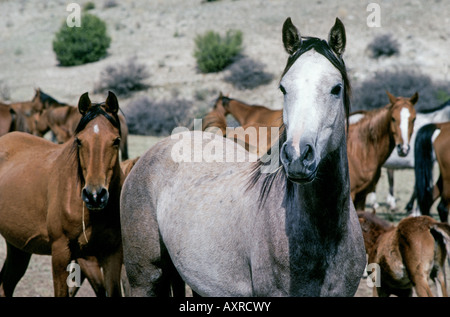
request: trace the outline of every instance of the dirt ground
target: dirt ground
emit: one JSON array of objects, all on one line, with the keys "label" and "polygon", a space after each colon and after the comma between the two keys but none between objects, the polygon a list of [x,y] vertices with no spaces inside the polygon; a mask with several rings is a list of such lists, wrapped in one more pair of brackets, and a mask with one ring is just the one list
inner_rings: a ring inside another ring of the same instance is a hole
[{"label": "dirt ground", "polygon": [[[60,101],[75,104],[82,93],[89,91],[92,101],[102,101],[106,97],[93,92],[102,70],[107,66],[125,62],[130,58],[135,58],[147,66],[151,74],[148,80],[149,88],[119,102],[124,109],[131,100],[141,95],[159,100],[177,95],[194,101],[199,92],[206,94],[205,100],[209,100],[222,91],[242,100],[276,109],[282,108],[282,95],[277,89],[278,80],[285,65],[287,56],[283,48],[281,37],[281,26],[289,15],[302,34],[326,38],[337,16],[343,21],[347,34],[347,43],[345,59],[351,81],[355,83],[371,76],[376,71],[405,67],[420,70],[435,80],[450,80],[450,61],[447,54],[450,49],[450,4],[444,0],[423,0],[375,1],[380,7],[380,27],[368,27],[367,20],[369,13],[366,6],[373,1],[342,0],[336,1],[314,0],[224,0],[209,2],[202,0],[132,0],[116,1],[117,6],[105,8],[106,1],[94,1],[95,7],[90,13],[96,14],[106,22],[112,42],[106,58],[97,62],[75,67],[59,67],[52,49],[52,41],[56,32],[69,14],[66,10],[67,1],[59,0],[48,1],[0,0],[0,84],[10,92],[10,102],[28,100],[34,95],[34,88],[39,87]],[[273,82],[252,90],[238,90],[223,80],[227,73],[204,74],[198,73],[193,55],[195,36],[209,30],[223,33],[229,29],[240,29],[244,35],[244,54],[265,64],[267,72],[274,74]],[[33,256],[28,271],[18,286],[14,296],[53,296],[50,259],[46,256]],[[396,222],[404,216],[403,209],[410,196],[414,179],[412,170],[397,171],[395,193],[399,210],[394,213],[386,210],[387,180],[384,171],[378,187],[379,213]],[[370,58],[366,49],[368,43],[377,35],[391,33],[400,43],[400,55],[376,60]],[[130,136],[130,157],[141,155],[157,140],[151,137]],[[371,291],[363,279],[356,296],[371,296]],[[85,282],[78,296],[92,296],[93,292]],[[4,262],[5,254],[4,243],[0,241],[0,263]],[[75,1],[82,6],[88,1]]]}]

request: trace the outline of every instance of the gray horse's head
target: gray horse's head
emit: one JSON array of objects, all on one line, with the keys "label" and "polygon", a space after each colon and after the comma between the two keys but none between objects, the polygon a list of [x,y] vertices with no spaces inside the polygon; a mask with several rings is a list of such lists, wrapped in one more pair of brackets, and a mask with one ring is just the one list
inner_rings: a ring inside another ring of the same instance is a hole
[{"label": "gray horse's head", "polygon": [[350,89],[342,54],[345,48],[346,39],[344,26],[338,18],[329,33],[328,42],[317,38],[308,37],[302,38],[289,17],[283,25],[283,40],[284,46],[289,55],[287,65],[280,82],[280,89],[284,95],[283,119],[286,130],[286,139],[281,149],[280,158],[289,179],[299,183],[312,181],[316,175],[319,164],[326,155],[341,146],[345,140],[345,133],[346,117],[349,111],[349,99]]}]

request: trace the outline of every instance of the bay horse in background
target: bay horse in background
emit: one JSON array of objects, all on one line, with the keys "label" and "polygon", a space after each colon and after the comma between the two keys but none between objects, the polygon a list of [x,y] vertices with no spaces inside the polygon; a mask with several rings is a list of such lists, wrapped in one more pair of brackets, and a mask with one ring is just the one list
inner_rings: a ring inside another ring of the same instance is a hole
[{"label": "bay horse in background", "polygon": [[[35,128],[32,134],[43,137],[50,129],[53,133],[57,143],[63,143],[70,139],[74,134],[76,128],[81,118],[78,108],[65,103],[61,103],[54,98],[40,90],[40,99],[42,112],[35,114]],[[122,135],[120,144],[121,158],[124,161],[128,159],[128,128],[125,117],[121,114],[119,114]]]},{"label": "bay horse in background", "polygon": [[373,272],[368,270],[369,278],[376,276],[375,282],[379,283],[373,290],[374,296],[386,297],[391,295],[404,296],[412,296],[413,287],[419,297],[431,297],[433,294],[428,283],[428,278],[433,280],[437,288],[438,296],[448,297],[445,278],[445,261],[450,251],[450,225],[446,223],[441,223],[428,216],[408,217],[401,220],[396,227],[377,217],[372,213],[359,211],[358,215],[364,238],[365,246],[368,256],[368,263],[375,263],[380,266]]},{"label": "bay horse in background", "polygon": [[11,110],[10,106],[6,104],[0,103],[0,136],[1,136],[13,130],[14,119],[13,115],[14,115],[11,111]]},{"label": "bay horse in background", "polygon": [[[122,249],[119,210],[119,201],[123,175],[119,162],[119,149],[121,128],[118,116],[119,104],[114,94],[109,92],[106,102],[99,104],[92,104],[86,92],[80,97],[78,108],[82,116],[74,135],[70,141],[60,145],[33,135],[17,132],[9,133],[0,138],[0,231],[7,244],[7,257],[0,273],[0,295],[12,297],[15,287],[25,272],[32,254],[44,254],[52,256],[52,270],[55,296],[69,296],[69,289],[66,281],[69,275],[67,268],[71,260],[76,260],[82,269],[86,268],[86,264],[97,262],[103,270],[104,287],[108,296],[120,296],[120,274],[122,262]],[[87,277],[91,276],[88,271],[84,271]]]},{"label": "bay horse in background", "polygon": [[[289,17],[283,24],[282,39],[289,57],[280,82],[280,90],[284,94],[283,129],[278,141],[267,154],[255,161],[250,160],[256,157],[230,140],[211,133],[196,131],[186,131],[161,140],[144,154],[135,165],[125,181],[121,196],[121,219],[125,268],[129,279],[131,296],[146,296],[169,295],[171,281],[182,279],[200,296],[353,296],[358,288],[366,261],[361,229],[350,197],[345,126],[349,111],[349,83],[342,55],[346,43],[345,30],[341,21],[337,18],[328,36],[328,42],[314,37],[301,37]],[[227,160],[237,155],[247,157],[247,161]],[[202,160],[193,162],[191,155],[203,154]],[[206,148],[205,152],[199,153],[194,150]]]},{"label": "bay horse in background", "polygon": [[[250,152],[260,156],[268,151],[278,138],[280,128],[282,124],[282,110],[272,110],[263,106],[255,105],[249,105],[235,99],[232,99],[220,93],[213,108],[203,119],[203,131],[216,132],[221,131],[222,135],[233,140],[244,147]],[[240,127],[229,127],[227,130],[227,122],[226,117],[230,113],[240,125]],[[219,130],[212,129],[217,127]],[[273,132],[272,128],[276,128]]]},{"label": "bay horse in background", "polygon": [[8,104],[0,102],[0,136],[13,131],[19,131],[29,133],[33,133],[35,121],[33,115],[42,111],[41,105],[39,101],[40,99],[40,93],[39,89],[35,89],[35,95],[31,101],[16,102]]},{"label": "bay horse in background", "polygon": [[[430,209],[435,200],[440,197],[441,200],[437,208],[441,222],[448,222],[448,216],[450,205],[450,121],[443,123],[437,123],[425,125],[418,131],[415,146],[415,188],[417,196],[417,201],[421,214],[426,215],[430,215]],[[438,179],[435,185],[433,185],[433,174],[434,156],[438,163],[440,174]]]},{"label": "bay horse in background", "polygon": [[414,106],[418,99],[418,93],[416,93],[410,98],[400,97],[396,97],[387,92],[390,103],[384,107],[377,109],[365,112],[363,117],[357,122],[349,125],[348,134],[348,153],[350,176],[351,194],[356,210],[364,210],[365,206],[366,197],[368,193],[373,192],[381,174],[381,168],[395,147],[400,156],[404,156],[408,154],[410,147],[409,143],[413,128],[416,115]]}]

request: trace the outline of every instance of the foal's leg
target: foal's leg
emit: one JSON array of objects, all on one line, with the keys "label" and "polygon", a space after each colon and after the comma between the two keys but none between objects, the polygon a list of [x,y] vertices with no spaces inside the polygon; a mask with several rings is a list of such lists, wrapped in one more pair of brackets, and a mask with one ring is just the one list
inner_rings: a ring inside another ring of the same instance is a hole
[{"label": "foal's leg", "polygon": [[8,243],[7,244],[7,256],[4,264],[2,269],[0,273],[0,296],[4,296],[11,297],[17,284],[25,273],[29,263],[31,256],[31,254],[23,251],[19,249]]},{"label": "foal's leg", "polygon": [[417,196],[416,190],[414,187],[413,192],[410,198],[410,199],[405,207],[406,212],[409,214],[412,210],[414,206],[414,201],[416,200]]},{"label": "foal's leg", "polygon": [[394,195],[394,169],[392,169],[388,168],[387,171],[389,186],[389,193],[387,199],[387,203],[390,209],[390,210],[394,210],[396,207],[396,203]]}]

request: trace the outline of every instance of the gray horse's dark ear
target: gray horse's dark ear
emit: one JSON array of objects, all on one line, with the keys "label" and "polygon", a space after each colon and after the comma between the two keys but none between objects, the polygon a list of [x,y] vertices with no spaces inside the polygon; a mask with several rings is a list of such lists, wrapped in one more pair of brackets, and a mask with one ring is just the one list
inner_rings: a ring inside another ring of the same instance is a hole
[{"label": "gray horse's dark ear", "polygon": [[301,48],[302,41],[301,37],[297,29],[292,22],[290,17],[288,17],[284,23],[283,25],[282,34],[283,43],[286,51],[289,55],[292,55]]},{"label": "gray horse's dark ear", "polygon": [[88,95],[88,92],[82,94],[79,100],[78,104],[78,108],[79,112],[83,115],[85,115],[91,106],[91,102]]},{"label": "gray horse's dark ear", "polygon": [[417,91],[410,99],[410,102],[414,105],[416,104],[419,98],[419,95]]},{"label": "gray horse's dark ear", "polygon": [[331,28],[328,39],[328,43],[330,47],[338,56],[342,55],[345,49],[346,43],[346,37],[345,28],[343,24],[339,18],[336,18],[335,25]]},{"label": "gray horse's dark ear", "polygon": [[105,103],[105,109],[109,112],[116,114],[117,113],[119,109],[119,105],[118,100],[116,96],[113,92],[109,91],[108,94],[108,96]]}]

